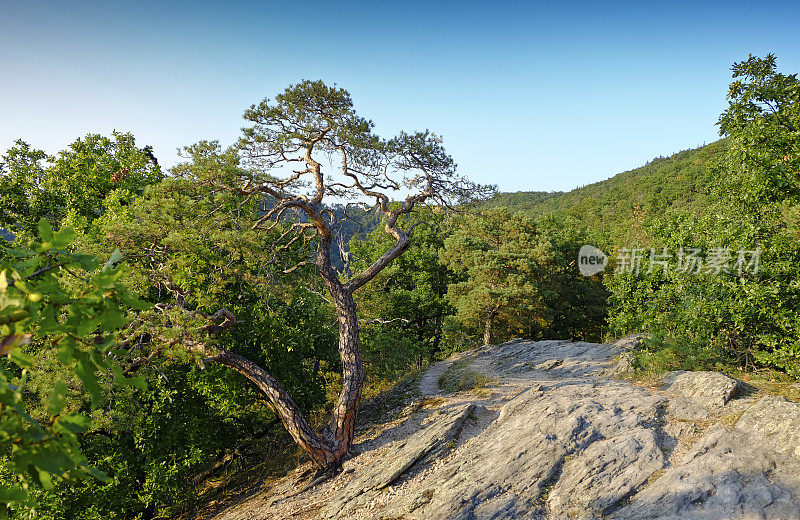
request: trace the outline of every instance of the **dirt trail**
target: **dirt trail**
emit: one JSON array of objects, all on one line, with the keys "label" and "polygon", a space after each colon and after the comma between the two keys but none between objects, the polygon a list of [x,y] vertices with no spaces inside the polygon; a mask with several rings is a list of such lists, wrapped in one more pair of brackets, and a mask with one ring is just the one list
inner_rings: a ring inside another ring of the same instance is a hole
[{"label": "dirt trail", "polygon": [[440,390],[438,387],[438,382],[439,378],[452,363],[452,360],[445,360],[432,365],[426,372],[421,379],[418,387],[421,395],[430,397],[431,396],[435,396],[440,394]]}]

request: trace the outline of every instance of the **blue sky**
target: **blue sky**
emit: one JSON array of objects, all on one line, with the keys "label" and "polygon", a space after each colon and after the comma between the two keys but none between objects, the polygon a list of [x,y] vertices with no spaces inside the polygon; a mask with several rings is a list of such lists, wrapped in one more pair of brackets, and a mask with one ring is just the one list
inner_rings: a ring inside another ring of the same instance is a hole
[{"label": "blue sky", "polygon": [[52,153],[88,132],[132,131],[140,145],[151,144],[163,164],[176,162],[176,148],[203,139],[217,139],[228,145],[238,136],[243,109],[302,79],[321,79],[349,90],[360,114],[375,121],[377,131],[387,137],[401,130],[430,129],[442,135],[460,170],[475,181],[497,184],[502,191],[572,189],[641,165],[651,159],[718,139],[716,121],[724,107],[731,64],[752,55],[776,54],[781,72],[800,73],[800,2],[546,2],[494,3],[401,1],[392,3],[280,2],[52,2],[0,0],[0,149],[6,150],[17,137]]}]

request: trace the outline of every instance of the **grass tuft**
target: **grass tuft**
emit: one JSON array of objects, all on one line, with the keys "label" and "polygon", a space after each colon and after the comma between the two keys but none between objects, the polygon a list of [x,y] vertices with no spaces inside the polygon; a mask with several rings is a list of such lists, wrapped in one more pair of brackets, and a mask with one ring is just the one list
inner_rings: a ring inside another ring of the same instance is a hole
[{"label": "grass tuft", "polygon": [[453,393],[472,390],[481,389],[492,383],[492,379],[485,375],[468,369],[471,359],[467,359],[455,363],[446,369],[440,376],[437,381],[438,388],[447,393]]}]

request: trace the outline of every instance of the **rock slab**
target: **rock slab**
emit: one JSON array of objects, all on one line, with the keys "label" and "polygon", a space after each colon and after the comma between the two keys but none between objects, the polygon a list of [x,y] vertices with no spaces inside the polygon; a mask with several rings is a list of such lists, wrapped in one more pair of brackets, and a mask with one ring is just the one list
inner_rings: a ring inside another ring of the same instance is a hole
[{"label": "rock slab", "polygon": [[474,351],[469,369],[483,373],[496,382],[476,393],[464,392],[428,400],[414,412],[387,425],[380,434],[359,443],[359,454],[346,462],[342,473],[324,484],[298,495],[298,480],[284,479],[263,495],[215,517],[221,520],[250,520],[283,518],[340,520],[379,519],[430,520],[523,519],[540,520],[729,520],[800,520],[800,405],[775,396],[741,397],[742,382],[715,372],[677,372],[667,375],[663,389],[647,389],[610,377],[620,354],[632,349],[640,337],[611,344],[596,344],[566,341],[514,342]]}]

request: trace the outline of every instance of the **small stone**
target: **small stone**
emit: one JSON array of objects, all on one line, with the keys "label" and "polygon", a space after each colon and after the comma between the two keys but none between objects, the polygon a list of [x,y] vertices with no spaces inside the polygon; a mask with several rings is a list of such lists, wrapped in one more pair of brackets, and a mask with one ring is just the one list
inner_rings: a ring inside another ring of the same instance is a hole
[{"label": "small stone", "polygon": [[559,359],[550,359],[536,365],[535,368],[536,370],[545,371],[550,370],[558,366],[563,362]]},{"label": "small stone", "polygon": [[664,378],[664,382],[668,385],[665,389],[667,392],[691,398],[706,408],[711,409],[723,406],[743,388],[743,383],[738,380],[717,372],[701,371],[691,372],[683,371],[669,372]]}]

